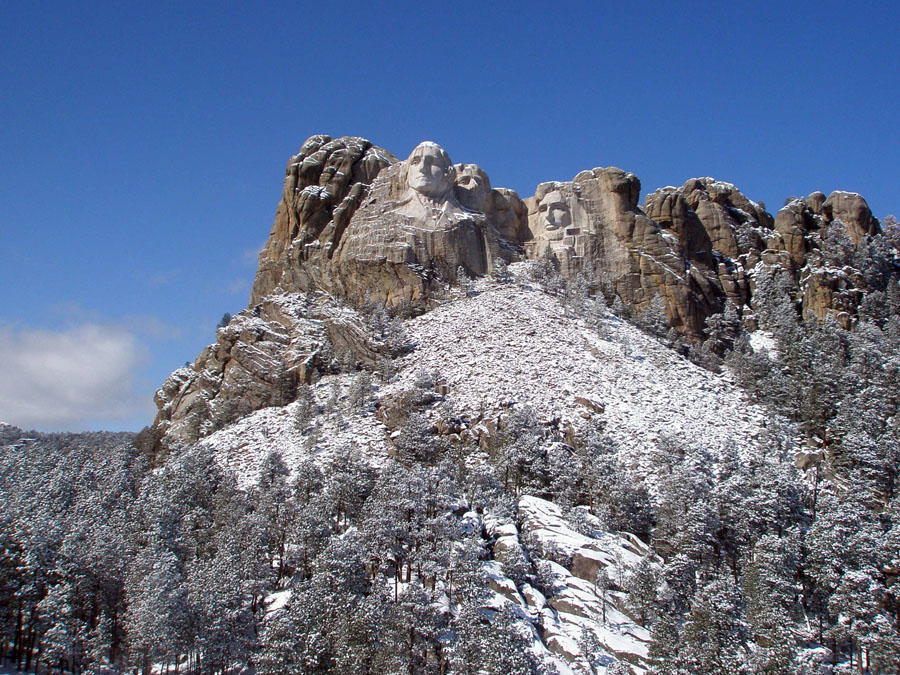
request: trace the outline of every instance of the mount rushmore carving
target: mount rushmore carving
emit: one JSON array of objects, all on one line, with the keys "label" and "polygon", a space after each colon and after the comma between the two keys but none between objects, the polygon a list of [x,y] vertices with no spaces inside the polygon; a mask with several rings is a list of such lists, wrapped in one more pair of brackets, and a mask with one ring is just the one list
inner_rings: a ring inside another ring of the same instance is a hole
[{"label": "mount rushmore carving", "polygon": [[[573,180],[543,183],[524,201],[514,190],[493,188],[487,173],[475,163],[452,164],[448,152],[433,142],[420,143],[404,162],[363,138],[316,136],[309,138],[289,162],[273,229],[261,256],[250,304],[260,303],[272,290],[325,290],[358,303],[370,301],[393,307],[404,304],[423,311],[436,291],[455,281],[458,267],[473,275],[490,274],[497,260],[552,259],[566,280],[582,276],[596,284],[602,281],[638,313],[661,297],[670,326],[689,339],[702,339],[705,318],[732,303],[745,320],[753,322],[751,271],[760,263],[783,265],[797,276],[816,233],[839,219],[856,243],[879,228],[863,198],[852,193],[812,194],[801,206],[789,204],[777,219],[730,184],[708,178],[692,179],[679,188],[668,187],[652,192],[639,207],[640,182],[635,175],[612,167],[582,171]],[[817,279],[805,302],[809,311],[820,318],[832,313],[845,322],[853,318],[846,280]]]},{"label": "mount rushmore carving", "polygon": [[[261,254],[248,308],[217,332],[217,342],[204,350],[192,366],[176,370],[156,395],[159,413],[153,427],[161,437],[188,443],[248,411],[292,401],[299,383],[312,381],[320,368],[327,368],[329,348],[347,350],[365,364],[379,359],[361,334],[328,305],[309,307],[296,294],[319,290],[357,306],[372,304],[415,312],[427,311],[450,285],[456,284],[459,269],[473,276],[492,274],[499,261],[550,260],[563,279],[617,296],[635,315],[661,304],[669,326],[690,342],[704,339],[705,319],[729,306],[750,330],[755,327],[754,292],[761,279],[779,276],[793,286],[799,309],[806,318],[831,316],[848,328],[866,291],[867,276],[848,263],[880,228],[863,198],[851,192],[814,193],[803,199],[792,199],[773,218],[762,203],[752,201],[731,184],[708,178],[690,179],[680,187],[667,186],[650,193],[639,207],[641,184],[635,175],[613,167],[583,170],[570,181],[541,182],[533,195],[522,200],[514,190],[492,187],[488,174],[475,163],[452,164],[449,154],[434,142],[421,142],[404,161],[361,137],[311,136],[289,161],[273,228]],[[834,248],[847,254],[836,264]]]}]

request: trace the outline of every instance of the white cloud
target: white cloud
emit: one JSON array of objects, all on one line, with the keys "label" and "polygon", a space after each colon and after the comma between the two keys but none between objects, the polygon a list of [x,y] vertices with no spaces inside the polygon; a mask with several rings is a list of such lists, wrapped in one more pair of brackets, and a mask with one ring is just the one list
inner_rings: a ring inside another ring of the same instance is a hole
[{"label": "white cloud", "polygon": [[132,333],[120,328],[90,323],[61,331],[25,330],[0,327],[0,420],[27,429],[53,430],[85,428],[94,420],[114,421],[126,419],[143,405],[135,392],[135,375],[144,355],[144,349]]}]

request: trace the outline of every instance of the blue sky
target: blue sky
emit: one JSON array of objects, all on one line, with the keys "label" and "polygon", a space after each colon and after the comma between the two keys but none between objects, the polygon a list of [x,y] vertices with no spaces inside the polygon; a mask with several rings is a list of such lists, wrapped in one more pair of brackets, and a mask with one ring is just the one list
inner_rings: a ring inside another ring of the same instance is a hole
[{"label": "blue sky", "polygon": [[257,253],[271,228],[287,158],[313,133],[364,136],[404,158],[421,139],[438,141],[456,162],[479,163],[497,186],[511,187],[528,197],[540,181],[569,179],[586,167],[615,165],[638,174],[646,192],[705,174],[729,181],[774,212],[787,196],[846,188],[864,194],[877,217],[899,212],[900,3],[766,2],[738,3],[643,2],[343,3],[19,2],[0,2],[0,299],[0,420],[41,429],[138,429],[153,420],[152,394],[170,372],[212,341],[220,315],[241,310],[247,301]]}]

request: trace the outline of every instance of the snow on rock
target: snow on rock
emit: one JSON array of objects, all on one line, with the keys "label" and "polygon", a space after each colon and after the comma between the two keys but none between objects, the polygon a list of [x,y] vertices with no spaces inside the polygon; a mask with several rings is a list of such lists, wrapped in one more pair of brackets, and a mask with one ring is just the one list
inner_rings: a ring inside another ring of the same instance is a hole
[{"label": "snow on rock", "polygon": [[777,349],[774,337],[771,333],[761,330],[757,330],[749,334],[749,339],[750,345],[755,353],[765,349],[769,356],[773,359],[777,358]]},{"label": "snow on rock", "polygon": [[[235,470],[244,486],[253,483],[266,453],[275,448],[291,468],[307,456],[327,467],[339,449],[356,446],[375,466],[384,461],[392,447],[391,430],[376,417],[374,406],[414,388],[420,372],[440,371],[444,396],[482,432],[491,433],[512,408],[531,407],[540,420],[576,434],[592,423],[602,423],[620,447],[622,459],[634,469],[650,475],[650,456],[667,439],[687,442],[698,439],[713,452],[751,445],[766,421],[763,410],[747,402],[726,375],[715,375],[695,366],[629,324],[611,315],[602,316],[598,327],[570,316],[557,298],[519,284],[499,285],[480,279],[475,297],[459,297],[405,323],[414,351],[396,361],[397,375],[375,393],[376,404],[361,410],[348,410],[347,395],[353,378],[349,375],[327,375],[311,386],[321,413],[305,426],[297,422],[298,404],[259,410],[206,437],[201,442],[214,450],[223,464]],[[587,636],[600,647],[599,664],[626,661],[637,675],[647,669],[648,631],[629,616],[621,585],[649,549],[635,536],[603,532],[586,512],[577,518],[577,530],[558,505],[528,494],[519,498],[515,520],[468,511],[462,518],[465,529],[487,535],[493,559],[484,562],[490,594],[485,611],[510,605],[533,636],[533,652],[540,660],[552,662],[561,674],[591,672],[582,647]],[[538,565],[538,578],[515,582],[504,571],[505,562],[527,559]],[[604,591],[594,583],[600,570],[606,570],[613,587]],[[437,416],[440,405],[424,410]]]},{"label": "snow on rock", "polygon": [[484,571],[487,578],[489,587],[498,594],[511,601],[521,608],[526,608],[526,603],[518,591],[514,582],[503,573],[501,565],[495,561],[487,561],[484,566]]},{"label": "snow on rock", "polygon": [[[648,665],[649,632],[628,616],[624,608],[625,594],[619,590],[602,590],[593,583],[598,568],[607,568],[615,583],[621,584],[648,550],[643,544],[628,536],[612,534],[597,530],[588,535],[574,530],[559,507],[546,500],[526,495],[519,498],[517,516],[520,527],[496,519],[490,514],[485,515],[485,529],[495,540],[493,546],[494,560],[486,561],[483,568],[493,595],[483,604],[485,609],[496,611],[509,604],[533,632],[532,652],[542,660],[551,662],[559,672],[589,673],[588,655],[596,663],[610,664],[619,660],[627,662],[635,674],[643,673]],[[529,583],[517,584],[505,574],[501,559],[497,555],[500,543],[503,550],[512,545],[528,547],[532,561],[538,566],[540,591]],[[596,565],[590,580],[576,575],[574,562],[579,555],[591,556]],[[603,653],[585,654],[584,645],[587,634]]]},{"label": "snow on rock", "polygon": [[582,430],[589,420],[602,422],[623,450],[623,459],[637,469],[646,468],[649,452],[664,438],[686,442],[699,440],[715,454],[727,447],[745,447],[756,436],[766,417],[762,409],[748,402],[726,374],[717,375],[701,369],[626,322],[608,313],[596,329],[568,315],[558,299],[538,290],[512,284],[504,285],[480,282],[477,296],[455,300],[405,323],[416,348],[397,362],[403,367],[394,381],[383,389],[382,396],[396,395],[411,388],[419,372],[440,371],[449,392],[448,397],[460,410],[484,420],[498,420],[511,407],[531,406],[544,422],[557,420],[563,429]]},{"label": "snow on rock", "polygon": [[322,466],[328,465],[337,450],[354,446],[376,466],[386,459],[388,451],[387,430],[376,418],[371,409],[348,413],[341,405],[345,398],[352,379],[349,375],[331,375],[322,378],[310,388],[322,411],[309,426],[301,426],[297,420],[298,402],[282,407],[263,408],[202,439],[201,444],[213,449],[222,464],[235,472],[241,485],[246,487],[256,480],[262,461],[271,450],[279,452],[289,468],[293,470],[303,458],[312,457]]},{"label": "snow on rock", "polygon": [[[697,367],[633,326],[608,313],[596,328],[568,315],[558,299],[530,287],[479,280],[475,297],[460,297],[404,324],[415,349],[396,362],[400,372],[375,395],[383,402],[413,388],[420,372],[440,372],[451,404],[477,421],[476,430],[488,434],[511,408],[531,406],[542,422],[552,422],[576,434],[590,423],[599,421],[620,445],[623,461],[648,476],[650,455],[665,438],[686,443],[698,439],[713,453],[728,447],[748,447],[766,420],[763,410],[747,401],[726,374],[720,376]],[[217,451],[224,464],[236,470],[245,482],[252,482],[263,457],[271,448],[280,451],[290,467],[306,455],[326,463],[337,448],[353,444],[378,464],[392,447],[388,430],[370,410],[353,412],[329,409],[328,400],[345,400],[351,375],[328,375],[312,385],[316,399],[324,413],[317,418],[314,429],[300,429],[295,420],[296,404],[259,410],[204,438],[201,442]]]},{"label": "snow on rock", "polygon": [[291,597],[292,591],[289,589],[283,589],[271,594],[265,598],[266,615],[270,615],[284,608]]},{"label": "snow on rock", "polygon": [[519,499],[518,514],[523,535],[529,537],[541,557],[548,559],[546,574],[552,579],[552,595],[546,598],[532,589],[523,593],[527,604],[540,609],[540,621],[548,649],[573,664],[581,663],[585,657],[578,646],[585,632],[593,633],[599,644],[615,659],[625,659],[640,673],[646,667],[649,632],[624,613],[621,606],[624,593],[608,590],[604,593],[593,583],[598,570],[607,568],[610,577],[619,585],[649,550],[642,544],[636,549],[635,538],[597,531],[588,536],[573,529],[558,506],[548,501],[532,496],[524,496]]}]

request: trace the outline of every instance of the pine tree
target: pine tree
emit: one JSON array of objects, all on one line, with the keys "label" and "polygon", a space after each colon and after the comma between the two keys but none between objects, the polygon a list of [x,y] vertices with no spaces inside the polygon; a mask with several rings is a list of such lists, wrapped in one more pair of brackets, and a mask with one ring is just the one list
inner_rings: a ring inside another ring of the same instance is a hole
[{"label": "pine tree", "polygon": [[717,675],[721,673],[738,673],[746,656],[744,647],[745,627],[740,614],[740,597],[732,581],[726,577],[718,577],[698,589],[692,600],[691,608],[685,619],[681,634],[681,643],[678,659],[681,666],[694,675]]},{"label": "pine tree", "polygon": [[456,281],[458,286],[466,297],[472,297],[475,293],[475,285],[474,281],[467,273],[464,267],[459,266],[456,271]]},{"label": "pine tree", "polygon": [[742,584],[743,595],[746,605],[746,618],[754,640],[761,648],[757,666],[763,672],[787,672],[795,652],[795,646],[791,635],[797,590],[794,578],[798,566],[797,543],[791,540],[781,539],[773,535],[764,535],[754,545],[750,559],[745,566]]},{"label": "pine tree", "polygon": [[657,600],[657,589],[659,577],[659,571],[652,559],[652,553],[642,557],[626,579],[624,588],[628,595],[627,603],[630,610],[636,613],[641,624],[645,626],[655,612]]}]

